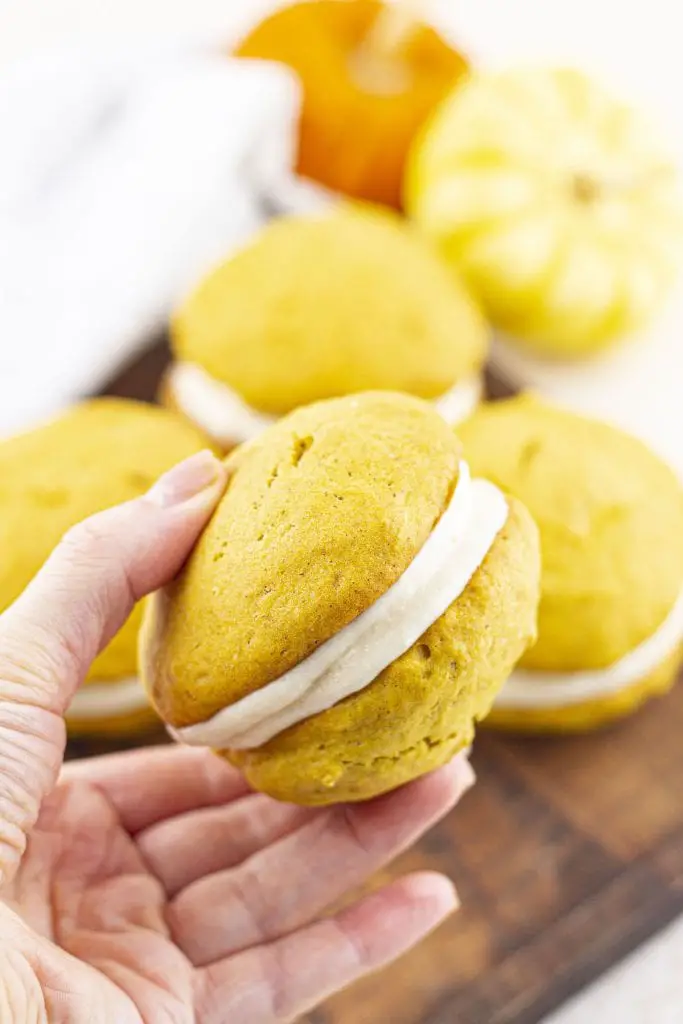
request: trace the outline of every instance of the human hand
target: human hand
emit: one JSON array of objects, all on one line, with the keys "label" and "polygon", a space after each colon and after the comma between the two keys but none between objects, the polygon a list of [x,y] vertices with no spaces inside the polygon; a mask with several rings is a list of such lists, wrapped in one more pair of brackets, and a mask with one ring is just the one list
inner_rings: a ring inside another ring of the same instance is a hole
[{"label": "human hand", "polygon": [[293,807],[249,791],[241,775],[209,751],[167,747],[106,756],[61,768],[65,744],[64,711],[97,652],[123,623],[137,599],[171,579],[183,563],[224,487],[224,471],[214,458],[203,452],[172,470],[145,497],[103,513],[72,530],[16,604],[0,618],[0,1020],[20,1024],[270,1024],[292,1020],[332,992],[400,955],[443,919],[457,904],[450,881],[428,871],[405,877],[329,916],[324,911],[412,841],[453,806],[474,779],[464,758],[400,790],[366,804],[317,810]]}]

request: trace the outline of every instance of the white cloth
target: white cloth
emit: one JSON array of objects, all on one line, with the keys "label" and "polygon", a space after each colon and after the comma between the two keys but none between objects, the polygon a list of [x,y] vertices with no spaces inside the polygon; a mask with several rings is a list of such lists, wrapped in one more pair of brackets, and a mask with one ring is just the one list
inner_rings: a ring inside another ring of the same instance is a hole
[{"label": "white cloth", "polygon": [[175,44],[145,45],[88,50],[68,49],[27,59],[3,71],[0,81],[0,436],[16,431],[100,386],[160,329],[174,305],[205,270],[251,234],[266,217],[262,204],[263,192],[289,190],[300,100],[298,82],[285,69],[273,64],[232,60],[220,54]]}]

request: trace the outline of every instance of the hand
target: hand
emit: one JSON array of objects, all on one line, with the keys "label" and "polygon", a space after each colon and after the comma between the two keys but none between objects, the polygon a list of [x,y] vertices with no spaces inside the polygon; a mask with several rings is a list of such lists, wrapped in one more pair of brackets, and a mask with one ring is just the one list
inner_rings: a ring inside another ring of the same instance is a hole
[{"label": "hand", "polygon": [[71,531],[16,604],[0,620],[0,1020],[20,1024],[265,1024],[292,1020],[333,991],[398,956],[442,920],[457,904],[449,880],[429,872],[407,876],[327,917],[323,911],[415,839],[452,806],[474,779],[463,759],[392,794],[366,804],[314,811],[282,804],[249,791],[241,775],[209,751],[166,747],[108,756],[68,766],[60,773],[65,744],[64,711],[97,652],[123,623],[135,601],[173,577],[183,563],[224,487],[223,469],[204,452],[168,473],[147,496],[99,515]]}]

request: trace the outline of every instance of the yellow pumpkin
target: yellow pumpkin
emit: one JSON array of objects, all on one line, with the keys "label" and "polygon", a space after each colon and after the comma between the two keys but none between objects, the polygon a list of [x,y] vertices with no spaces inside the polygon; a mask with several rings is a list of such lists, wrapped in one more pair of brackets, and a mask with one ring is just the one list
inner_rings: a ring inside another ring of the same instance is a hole
[{"label": "yellow pumpkin", "polygon": [[406,209],[463,275],[496,326],[538,354],[559,358],[581,357],[646,324],[661,304],[675,276],[683,235],[683,219],[677,170],[642,116],[579,70],[568,69],[516,69],[472,76],[442,103],[412,148],[404,185]]}]

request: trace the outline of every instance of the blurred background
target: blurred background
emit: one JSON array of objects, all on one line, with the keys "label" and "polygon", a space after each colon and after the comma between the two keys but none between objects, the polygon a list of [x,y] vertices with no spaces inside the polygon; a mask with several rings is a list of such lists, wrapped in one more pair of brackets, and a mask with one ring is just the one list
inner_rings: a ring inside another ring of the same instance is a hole
[{"label": "blurred background", "polygon": [[[149,365],[147,351],[163,337],[168,316],[210,265],[251,236],[279,205],[307,210],[321,200],[292,175],[299,96],[294,80],[282,71],[245,75],[227,67],[227,56],[240,36],[276,5],[264,0],[0,0],[0,435],[20,430],[79,397],[109,389],[151,398],[162,363]],[[475,750],[480,790],[398,866],[434,865],[457,877],[465,910],[405,964],[366,982],[310,1016],[310,1024],[579,1024],[599,1019],[622,1024],[679,1024],[683,1010],[683,772],[681,688],[604,737],[580,737],[562,742],[509,740],[485,734]],[[526,63],[579,65],[659,121],[673,155],[683,164],[683,84],[678,9],[668,0],[629,5],[609,0],[430,0],[424,12],[462,52],[483,69]],[[680,285],[627,353],[603,368],[557,370],[535,362],[498,368],[514,387],[530,383],[581,411],[602,415],[637,433],[683,472],[683,292]],[[100,152],[83,146],[83,125],[96,135],[124,112],[124,131]]]},{"label": "blurred background", "polygon": [[[254,211],[241,188],[225,185],[258,137],[258,162],[272,185],[288,163],[298,100],[281,80],[255,81],[237,89],[210,81],[215,69],[190,65],[190,54],[227,51],[275,5],[267,0],[175,0],[88,4],[73,0],[1,0],[0,67],[3,73],[0,113],[3,147],[0,265],[8,268],[0,301],[0,327],[5,340],[0,351],[0,433],[33,418],[54,403],[101,383],[162,326],[168,310],[211,263],[252,229],[263,213]],[[426,14],[473,64],[486,68],[527,63],[579,65],[660,123],[669,148],[679,156],[683,145],[683,113],[677,100],[681,74],[673,10],[666,0],[653,0],[646,10],[608,0],[565,3],[428,0]],[[681,320],[676,301],[657,322],[657,347],[624,368],[617,403],[598,377],[579,368],[558,378],[541,367],[528,372],[547,392],[588,411],[604,413],[664,449],[671,462],[680,457],[669,440],[668,424],[678,405],[674,382],[681,377],[680,354],[671,341]],[[83,164],[49,218],[30,207],[40,174],[68,159],[69,140],[103,103],[115,103],[138,117],[128,118],[120,146],[103,155],[97,168]],[[155,244],[160,268],[132,286],[137,266],[130,254]],[[57,298],[70,286],[74,264],[81,279],[81,308],[65,310]],[[112,277],[127,300],[104,313],[98,289]],[[138,160],[121,179],[138,131],[142,138]],[[84,272],[82,252],[98,250],[93,266]],[[177,213],[173,228],[162,222],[170,202]],[[83,323],[92,316],[89,303],[98,310],[98,328]],[[149,212],[136,228],[135,203]],[[48,327],[53,339],[64,336],[58,347],[45,340]],[[121,222],[117,208],[128,206],[128,220]],[[91,95],[90,111],[76,97]],[[157,68],[158,94],[149,93]],[[41,286],[41,302],[35,303],[33,287]],[[197,202],[197,193],[206,195],[205,210]],[[644,398],[656,387],[659,401]],[[184,236],[182,252],[171,240]],[[225,134],[214,132],[214,124],[226,125]],[[155,138],[143,135],[153,123]],[[101,195],[110,195],[104,210]]]},{"label": "blurred background", "polygon": [[[666,0],[654,0],[644,9],[620,4],[613,0],[542,3],[538,0],[521,0],[511,5],[498,0],[433,0],[428,7],[433,18],[458,38],[469,52],[497,62],[531,58],[546,61],[577,60],[615,78],[640,96],[649,97],[678,117],[675,86],[679,63],[675,34],[676,14]],[[81,39],[128,40],[131,34],[171,35],[228,42],[279,4],[270,0],[197,0],[190,4],[182,0],[123,0],[118,4],[88,3],[83,0],[58,0],[50,5],[37,0],[2,0],[3,28],[0,55],[5,62],[30,52],[42,45]]]}]

